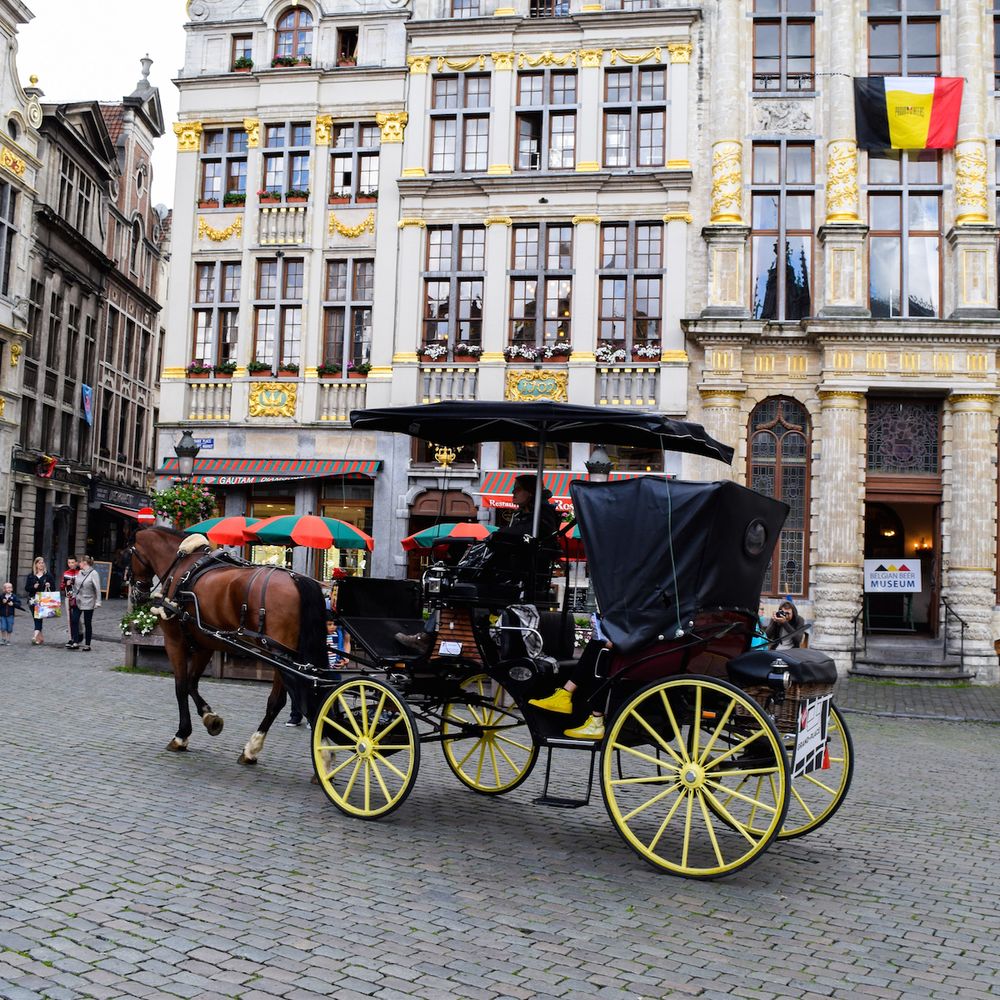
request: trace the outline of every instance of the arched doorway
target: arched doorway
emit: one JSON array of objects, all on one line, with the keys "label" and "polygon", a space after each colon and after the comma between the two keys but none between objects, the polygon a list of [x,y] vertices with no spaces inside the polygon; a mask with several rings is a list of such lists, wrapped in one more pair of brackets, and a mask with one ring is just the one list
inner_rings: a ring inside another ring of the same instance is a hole
[{"label": "arched doorway", "polygon": [[[478,510],[473,500],[461,490],[427,490],[415,499],[411,507],[407,531],[408,535],[443,522],[475,522],[478,518]],[[433,560],[433,552],[425,549],[416,549],[407,554],[407,578],[418,579]]]}]

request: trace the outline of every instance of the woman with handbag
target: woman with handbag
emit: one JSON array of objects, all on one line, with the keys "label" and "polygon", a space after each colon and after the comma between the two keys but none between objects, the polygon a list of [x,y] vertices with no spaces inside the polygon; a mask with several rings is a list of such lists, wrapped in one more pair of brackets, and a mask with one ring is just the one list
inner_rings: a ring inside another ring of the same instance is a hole
[{"label": "woman with handbag", "polygon": [[32,572],[26,577],[25,588],[32,611],[34,622],[33,645],[43,645],[43,619],[39,614],[39,594],[43,592],[51,592],[56,590],[56,582],[47,569],[45,561],[41,556],[37,556],[32,562]]},{"label": "woman with handbag", "polygon": [[85,555],[80,559],[79,570],[74,582],[74,590],[77,607],[81,611],[83,627],[83,640],[82,651],[90,651],[92,638],[92,623],[94,610],[101,605],[101,597],[102,593],[99,575],[94,568],[93,556]]}]

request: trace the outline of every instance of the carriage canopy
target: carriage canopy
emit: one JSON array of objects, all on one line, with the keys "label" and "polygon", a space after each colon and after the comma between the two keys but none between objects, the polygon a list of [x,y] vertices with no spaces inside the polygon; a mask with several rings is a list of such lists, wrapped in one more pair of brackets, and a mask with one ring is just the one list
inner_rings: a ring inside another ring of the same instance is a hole
[{"label": "carriage canopy", "polygon": [[696,611],[712,608],[742,608],[756,615],[763,580],[789,506],[731,482],[702,483],[644,477],[610,483],[574,482],[570,490],[606,635],[623,653],[637,649],[661,635],[673,636],[678,629],[685,629]]}]

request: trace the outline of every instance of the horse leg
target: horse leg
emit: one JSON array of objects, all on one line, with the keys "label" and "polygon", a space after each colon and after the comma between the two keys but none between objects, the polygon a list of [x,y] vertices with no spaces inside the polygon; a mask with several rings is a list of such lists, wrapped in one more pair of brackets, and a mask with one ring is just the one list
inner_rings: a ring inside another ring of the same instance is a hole
[{"label": "horse leg", "polygon": [[211,649],[200,647],[191,652],[189,674],[189,694],[206,729],[210,735],[217,736],[223,731],[224,721],[222,717],[213,712],[209,704],[200,694],[198,686],[199,681],[213,654]]},{"label": "horse leg", "polygon": [[179,714],[179,724],[176,734],[167,746],[168,750],[174,752],[186,751],[192,731],[192,726],[188,702],[189,687],[188,676],[188,652],[183,638],[165,634],[165,648],[173,668],[175,683],[175,691]]},{"label": "horse leg", "polygon": [[252,765],[257,763],[257,759],[263,747],[266,736],[272,724],[284,707],[287,699],[286,691],[279,672],[275,669],[272,686],[267,703],[265,716],[254,733],[247,742],[238,760],[242,764]]}]

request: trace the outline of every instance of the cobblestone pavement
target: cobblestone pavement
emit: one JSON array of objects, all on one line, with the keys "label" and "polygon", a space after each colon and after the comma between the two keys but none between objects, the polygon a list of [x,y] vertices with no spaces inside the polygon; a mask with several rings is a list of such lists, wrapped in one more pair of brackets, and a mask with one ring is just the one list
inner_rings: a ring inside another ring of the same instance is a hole
[{"label": "cobblestone pavement", "polygon": [[[563,812],[533,805],[543,769],[509,796],[487,800],[466,790],[447,772],[435,747],[426,746],[420,777],[410,799],[385,822],[364,823],[341,816],[311,783],[306,729],[275,728],[255,769],[236,765],[239,748],[263,712],[265,691],[255,684],[207,682],[202,688],[227,725],[215,740],[198,727],[187,755],[163,750],[177,723],[172,686],[165,677],[121,674],[121,647],[98,641],[90,654],[29,646],[30,620],[18,618],[15,646],[0,648],[5,752],[0,758],[0,997],[239,997],[251,1000],[445,998],[560,998],[763,997],[992,997],[1000,972],[995,896],[1000,870],[1000,805],[993,768],[997,729],[983,724],[850,715],[858,762],[853,788],[843,808],[827,826],[802,839],[773,847],[744,871],[718,882],[694,882],[664,876],[640,862],[619,839],[598,799],[588,808]],[[99,634],[109,634],[119,609],[107,609]]]}]

